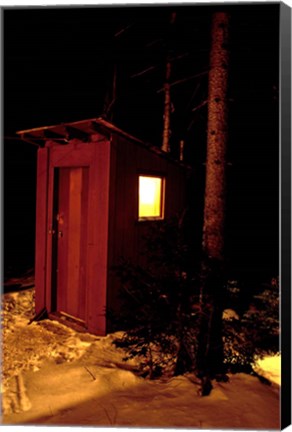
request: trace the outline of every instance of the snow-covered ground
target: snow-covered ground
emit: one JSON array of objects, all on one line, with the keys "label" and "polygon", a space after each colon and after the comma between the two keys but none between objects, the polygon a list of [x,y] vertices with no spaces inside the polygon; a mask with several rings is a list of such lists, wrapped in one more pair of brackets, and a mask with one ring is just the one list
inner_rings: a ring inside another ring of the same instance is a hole
[{"label": "snow-covered ground", "polygon": [[279,429],[279,404],[280,358],[267,358],[257,364],[260,371],[273,382],[270,386],[263,384],[255,377],[243,374],[230,375],[229,383],[213,383],[214,388],[209,397],[199,397],[199,384],[194,376],[189,375],[172,378],[168,380],[147,381],[135,375],[133,371],[135,364],[123,360],[125,353],[111,344],[114,336],[98,337],[85,333],[78,333],[58,322],[45,320],[28,324],[30,319],[34,314],[34,287],[16,292],[2,295],[2,341],[3,345],[2,386],[2,423],[6,425],[36,425],[124,427],[219,429]]}]

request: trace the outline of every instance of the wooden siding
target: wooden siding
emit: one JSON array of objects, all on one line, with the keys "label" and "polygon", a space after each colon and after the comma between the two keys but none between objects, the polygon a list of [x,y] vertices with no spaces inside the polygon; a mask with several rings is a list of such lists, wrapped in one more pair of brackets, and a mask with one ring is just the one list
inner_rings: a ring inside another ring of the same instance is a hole
[{"label": "wooden siding", "polygon": [[105,140],[94,145],[93,168],[90,175],[89,186],[90,195],[89,197],[88,220],[88,246],[89,250],[88,261],[88,307],[87,311],[88,317],[88,328],[91,332],[102,335],[106,333],[106,321],[105,314],[106,304],[108,257],[108,231],[109,209],[109,190],[110,158],[110,147],[108,141]]},{"label": "wooden siding", "polygon": [[118,293],[120,284],[112,269],[119,261],[123,257],[138,263],[144,246],[143,237],[152,221],[138,221],[138,176],[144,174],[161,176],[165,177],[165,206],[164,219],[168,219],[173,216],[178,215],[183,211],[185,202],[186,170],[178,164],[169,160],[162,155],[153,152],[144,147],[117,135],[112,138],[111,153],[110,197],[109,206],[109,274],[107,296],[107,302],[109,307],[116,311],[119,307]]},{"label": "wooden siding", "polygon": [[46,306],[45,293],[46,257],[47,227],[47,193],[48,171],[48,149],[38,149],[37,168],[36,212],[36,234],[35,257],[35,284],[36,288],[35,301],[35,306],[36,314],[40,313],[42,309]]}]

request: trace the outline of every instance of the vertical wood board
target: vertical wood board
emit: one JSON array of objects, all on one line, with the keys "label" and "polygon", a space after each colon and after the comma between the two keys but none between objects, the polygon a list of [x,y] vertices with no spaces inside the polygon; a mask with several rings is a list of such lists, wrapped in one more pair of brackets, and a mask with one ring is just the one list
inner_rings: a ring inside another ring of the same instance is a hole
[{"label": "vertical wood board", "polygon": [[106,334],[106,323],[105,312],[107,305],[107,297],[106,299],[107,287],[108,253],[108,234],[109,212],[109,185],[110,163],[110,146],[109,142],[105,140],[94,145],[93,168],[91,171],[89,182],[90,197],[89,200],[88,219],[89,229],[88,234],[89,238],[88,277],[88,325],[89,331],[100,334]]},{"label": "vertical wood board", "polygon": [[48,175],[48,149],[43,148],[38,150],[37,163],[37,179],[36,202],[36,233],[35,256],[35,287],[36,285],[35,304],[36,314],[40,312],[46,305],[45,297],[46,287],[46,258],[47,218],[47,197]]}]

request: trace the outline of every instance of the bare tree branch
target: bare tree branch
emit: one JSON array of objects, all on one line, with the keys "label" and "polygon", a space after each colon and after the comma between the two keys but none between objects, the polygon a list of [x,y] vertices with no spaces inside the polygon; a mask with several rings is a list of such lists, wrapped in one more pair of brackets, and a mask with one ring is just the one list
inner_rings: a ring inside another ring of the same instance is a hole
[{"label": "bare tree branch", "polygon": [[206,105],[208,102],[208,100],[203,101],[201,104],[200,104],[192,109],[192,112],[194,112]]},{"label": "bare tree branch", "polygon": [[[185,78],[175,81],[169,85],[172,87],[176,85],[180,84],[195,78],[198,77],[206,75],[209,73],[209,70],[202,72]],[[160,88],[162,89],[157,90],[157,93],[163,92],[164,88]]]},{"label": "bare tree branch", "polygon": [[145,45],[145,48],[149,48],[158,43],[162,42],[164,40],[161,38],[157,39],[156,39],[149,42]]},{"label": "bare tree branch", "polygon": [[121,29],[114,34],[114,37],[118,37],[120,36],[126,31],[133,26],[133,24],[129,24],[129,25]]},{"label": "bare tree branch", "polygon": [[157,68],[157,65],[153,66],[151,66],[142,71],[136,73],[130,76],[130,78],[133,78],[144,75],[146,73]]},{"label": "bare tree branch", "polygon": [[[141,76],[150,71],[154,70],[160,66],[156,64],[156,65],[149,66],[149,67],[144,70],[141,71],[134,74],[130,76],[130,78],[134,78],[140,76]],[[173,57],[170,57],[169,60],[171,62],[182,59],[190,55],[190,53],[186,52],[188,53],[183,53]],[[163,90],[162,88],[161,91]]]}]

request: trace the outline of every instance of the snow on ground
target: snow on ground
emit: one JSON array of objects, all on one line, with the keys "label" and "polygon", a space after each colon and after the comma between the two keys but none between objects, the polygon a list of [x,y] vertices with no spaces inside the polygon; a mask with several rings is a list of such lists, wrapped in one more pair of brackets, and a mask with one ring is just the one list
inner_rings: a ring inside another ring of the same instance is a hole
[{"label": "snow on ground", "polygon": [[213,383],[214,389],[209,397],[199,397],[199,384],[194,376],[188,375],[173,378],[168,380],[148,381],[134,374],[135,363],[123,361],[125,353],[111,344],[114,336],[98,337],[85,333],[79,333],[56,321],[45,320],[28,324],[30,319],[34,314],[34,289],[30,288],[19,292],[3,294],[2,325],[3,361],[2,372],[2,423],[6,425],[25,425],[70,426],[137,427],[217,429],[279,429],[279,358],[274,359],[268,358],[257,364],[273,382],[271,386],[263,385],[257,378],[243,374],[230,375],[230,383]]},{"label": "snow on ground", "polygon": [[279,385],[281,385],[281,376],[280,372],[281,368],[281,356],[279,355],[277,356],[267,356],[262,359],[258,359],[256,363],[256,367],[254,369],[256,372],[270,380],[270,381]]}]

